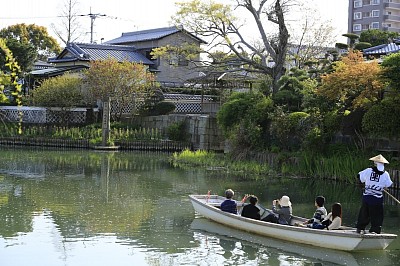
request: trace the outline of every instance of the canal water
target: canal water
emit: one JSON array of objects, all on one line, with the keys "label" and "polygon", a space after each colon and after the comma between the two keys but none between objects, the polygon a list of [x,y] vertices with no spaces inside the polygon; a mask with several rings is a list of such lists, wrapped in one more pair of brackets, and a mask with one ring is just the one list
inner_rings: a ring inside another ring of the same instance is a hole
[{"label": "canal water", "polygon": [[[259,236],[225,227],[203,218],[195,213],[188,199],[188,194],[205,194],[209,192],[222,195],[226,187],[235,190],[235,198],[239,200],[246,194],[257,194],[262,205],[270,206],[273,200],[285,194],[290,196],[295,215],[312,217],[315,195],[325,195],[328,208],[335,201],[343,203],[343,225],[353,226],[360,206],[361,187],[307,179],[296,179],[272,177],[260,177],[249,181],[249,176],[245,177],[220,171],[174,168],[169,162],[169,154],[161,153],[73,151],[61,151],[37,149],[10,149],[0,147],[0,266],[38,265],[42,266],[133,265],[315,265],[398,265],[400,257],[400,239],[396,239],[385,251],[349,253],[296,244]],[[399,206],[392,202],[387,202],[385,209],[384,232],[399,234]]]}]

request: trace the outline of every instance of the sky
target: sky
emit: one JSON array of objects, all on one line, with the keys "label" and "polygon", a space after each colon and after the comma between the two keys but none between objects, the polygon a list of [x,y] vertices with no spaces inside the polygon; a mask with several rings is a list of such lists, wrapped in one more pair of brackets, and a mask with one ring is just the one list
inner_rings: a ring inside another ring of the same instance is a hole
[{"label": "sky", "polygon": [[[175,2],[188,0],[82,0],[78,0],[77,13],[81,15],[78,20],[81,27],[82,35],[78,41],[83,42],[90,42],[91,34],[91,20],[89,14],[93,14],[98,15],[94,21],[93,32],[93,40],[98,43],[119,37],[124,32],[128,32],[170,26],[171,16],[175,14],[176,10]],[[46,27],[50,35],[56,37],[51,26],[53,23],[58,29],[62,19],[60,17],[62,8],[68,0],[0,0],[2,2],[0,10],[0,29],[19,23],[34,24]],[[347,24],[348,0],[297,0],[300,2],[310,2],[322,18],[331,22],[339,42],[343,42],[342,34],[347,32]]]}]

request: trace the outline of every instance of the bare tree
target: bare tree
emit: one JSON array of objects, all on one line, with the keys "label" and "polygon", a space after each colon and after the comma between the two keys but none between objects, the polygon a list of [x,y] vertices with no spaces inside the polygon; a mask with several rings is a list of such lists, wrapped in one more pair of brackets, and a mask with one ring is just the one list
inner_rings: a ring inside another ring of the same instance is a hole
[{"label": "bare tree", "polygon": [[[193,0],[191,1],[177,4],[180,9],[174,18],[177,25],[182,25],[190,32],[204,38],[211,39],[209,43],[209,49],[213,49],[216,47],[224,47],[228,49],[228,52],[233,52],[244,64],[248,66],[247,71],[262,73],[271,76],[272,80],[272,94],[278,90],[277,81],[285,72],[284,64],[286,59],[289,34],[286,24],[285,19],[286,14],[290,7],[291,0],[231,0],[232,5],[219,3],[212,1],[206,3],[203,1]],[[237,18],[247,16],[255,25],[257,32],[256,36],[260,41],[255,43],[248,35],[248,27],[242,27],[247,23]]]},{"label": "bare tree", "polygon": [[322,21],[321,17],[316,14],[318,14],[317,10],[307,7],[302,9],[301,10],[301,19],[296,24],[296,26],[301,28],[297,30],[292,30],[293,34],[291,36],[290,41],[292,44],[289,50],[289,58],[297,68],[302,68],[307,61],[317,61],[323,58],[328,51],[334,48],[335,37],[334,34],[334,30],[329,21]]},{"label": "bare tree", "polygon": [[60,15],[62,19],[59,25],[57,26],[53,23],[51,26],[58,38],[65,44],[72,42],[74,42],[82,36],[81,26],[78,20],[79,15],[78,12],[79,12],[78,8],[79,4],[78,0],[65,0]]}]

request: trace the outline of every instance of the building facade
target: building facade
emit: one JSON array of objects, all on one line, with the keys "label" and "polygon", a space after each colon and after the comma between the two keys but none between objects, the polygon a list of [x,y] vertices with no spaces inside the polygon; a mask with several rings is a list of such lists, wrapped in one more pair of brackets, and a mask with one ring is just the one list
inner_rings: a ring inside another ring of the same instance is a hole
[{"label": "building facade", "polygon": [[349,0],[348,32],[351,33],[359,34],[363,31],[371,29],[376,29],[385,31],[396,32],[400,33],[400,0]]},{"label": "building facade", "polygon": [[156,48],[170,46],[177,47],[185,45],[192,45],[199,47],[206,42],[180,27],[173,26],[171,27],[159,28],[140,31],[122,33],[122,35],[115,39],[105,42],[107,44],[133,46],[138,50],[136,51],[140,53],[149,60],[153,62],[153,64],[150,69],[156,76],[157,81],[164,87],[183,86],[188,80],[199,76],[199,70],[197,65],[192,62],[200,62],[200,55],[190,61],[179,55],[173,56],[169,59],[161,58],[154,59],[151,54],[152,50]]}]

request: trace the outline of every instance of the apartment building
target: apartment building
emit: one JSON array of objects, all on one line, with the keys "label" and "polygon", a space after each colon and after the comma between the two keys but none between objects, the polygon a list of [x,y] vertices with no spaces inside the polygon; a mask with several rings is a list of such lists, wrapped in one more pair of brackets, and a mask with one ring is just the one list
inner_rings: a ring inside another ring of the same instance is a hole
[{"label": "apartment building", "polygon": [[396,32],[400,32],[400,0],[349,0],[348,32],[359,34],[363,31],[370,29],[377,29],[387,31]]}]

